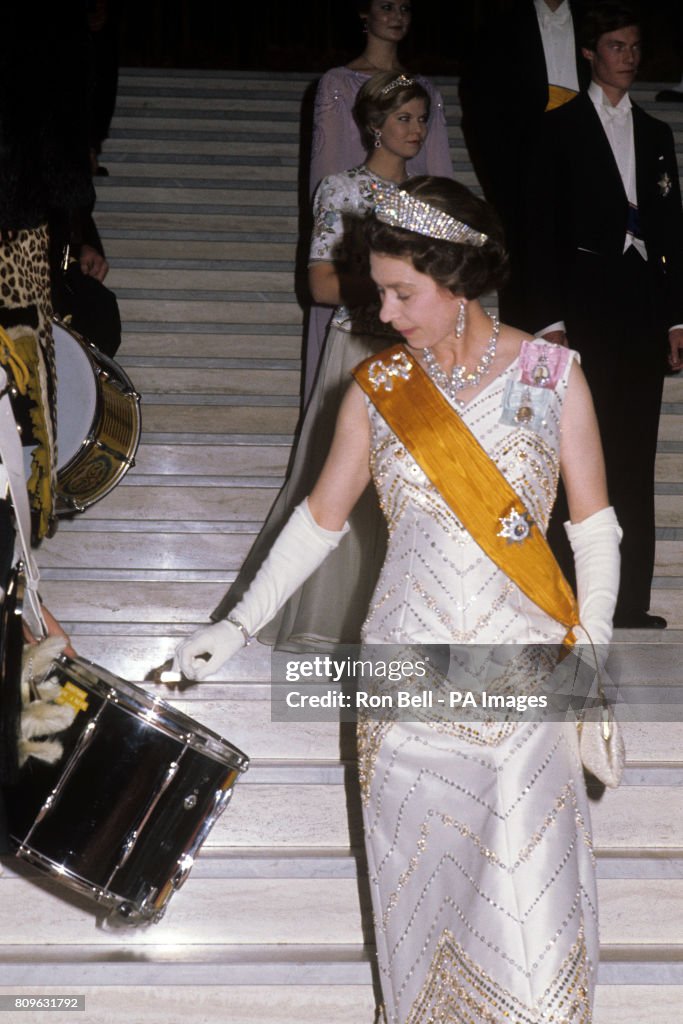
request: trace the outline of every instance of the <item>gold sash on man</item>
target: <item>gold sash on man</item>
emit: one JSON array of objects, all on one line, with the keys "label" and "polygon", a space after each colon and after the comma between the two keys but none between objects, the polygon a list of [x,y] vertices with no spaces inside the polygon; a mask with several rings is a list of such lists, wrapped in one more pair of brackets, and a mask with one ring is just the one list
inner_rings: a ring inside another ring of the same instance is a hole
[{"label": "gold sash on man", "polygon": [[496,465],[414,358],[399,344],[365,360],[353,371],[355,378],[386,421],[472,537],[493,562],[541,609],[568,629],[566,645],[575,642],[572,630],[579,622],[576,600],[544,536],[530,517],[524,504]]},{"label": "gold sash on man", "polygon": [[578,95],[577,91],[563,86],[549,84],[548,89],[548,99],[545,112],[558,108],[571,100]]}]

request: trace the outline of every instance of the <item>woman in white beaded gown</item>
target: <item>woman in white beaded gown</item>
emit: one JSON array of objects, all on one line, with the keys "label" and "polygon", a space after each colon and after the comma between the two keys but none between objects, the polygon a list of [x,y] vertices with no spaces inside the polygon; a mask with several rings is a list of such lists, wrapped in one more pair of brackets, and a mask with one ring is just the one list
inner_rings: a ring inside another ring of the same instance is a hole
[{"label": "woman in white beaded gown", "polygon": [[[363,631],[367,643],[481,645],[502,665],[513,644],[523,666],[533,643],[552,660],[560,644],[609,641],[619,568],[619,527],[607,500],[603,460],[590,393],[573,352],[525,336],[487,316],[477,297],[498,284],[505,262],[497,220],[484,202],[448,179],[416,178],[399,188],[387,189],[367,227],[372,273],[382,300],[382,315],[406,341],[362,363],[344,401],[329,458],[308,500],[296,509],[251,587],[229,619],[202,630],[178,647],[177,661],[186,677],[199,679],[216,672],[339,541],[352,505],[372,474],[389,527],[388,553]],[[365,834],[385,1016],[391,1024],[504,1024],[590,1024],[598,952],[596,895],[588,811],[575,726],[565,722],[486,718],[361,721],[359,751]],[[572,519],[567,525],[577,568],[578,607],[543,538],[561,469]],[[451,647],[451,665],[465,649]]]}]

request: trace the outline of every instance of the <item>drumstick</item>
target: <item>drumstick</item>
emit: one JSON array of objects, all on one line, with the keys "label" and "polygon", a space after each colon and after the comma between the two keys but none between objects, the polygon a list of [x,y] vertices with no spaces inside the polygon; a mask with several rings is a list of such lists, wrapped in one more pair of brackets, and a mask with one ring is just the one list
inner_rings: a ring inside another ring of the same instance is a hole
[{"label": "drumstick", "polygon": [[180,672],[173,667],[173,658],[166,661],[161,665],[150,670],[145,677],[145,681],[166,685],[175,688],[184,683],[188,685],[192,684],[192,680],[188,680]]}]

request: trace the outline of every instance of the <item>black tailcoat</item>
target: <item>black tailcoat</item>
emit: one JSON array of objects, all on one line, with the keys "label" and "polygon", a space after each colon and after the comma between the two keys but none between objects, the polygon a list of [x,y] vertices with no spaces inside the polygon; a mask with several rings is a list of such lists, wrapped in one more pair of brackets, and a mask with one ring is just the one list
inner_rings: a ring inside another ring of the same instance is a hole
[{"label": "black tailcoat", "polygon": [[[502,13],[489,15],[477,36],[461,78],[460,89],[463,131],[472,163],[487,200],[494,206],[503,224],[511,265],[511,282],[501,296],[501,319],[519,327],[523,313],[521,286],[518,273],[524,167],[542,120],[548,100],[548,77],[541,35],[533,0],[518,0]],[[570,4],[574,28],[577,69],[580,87],[587,86],[590,76],[589,64],[581,55],[575,38],[582,4],[574,0]]]},{"label": "black tailcoat", "polygon": [[[683,216],[672,130],[634,104],[632,109],[640,233],[647,247],[647,262],[632,247],[623,253],[629,205],[619,171],[602,124],[589,95],[585,94],[545,116],[537,148],[528,166],[524,245],[525,288],[530,330],[537,332],[562,319],[570,346],[578,350],[594,399],[604,447],[610,497],[624,530],[619,613],[647,610],[654,563],[654,466],[669,327],[683,323]],[[563,541],[556,517],[551,532],[559,548]]]}]

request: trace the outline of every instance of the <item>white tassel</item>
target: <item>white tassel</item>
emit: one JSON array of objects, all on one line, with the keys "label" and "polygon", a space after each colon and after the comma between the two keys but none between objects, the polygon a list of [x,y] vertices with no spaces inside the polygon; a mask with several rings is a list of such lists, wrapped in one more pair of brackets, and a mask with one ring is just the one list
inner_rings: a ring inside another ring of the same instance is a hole
[{"label": "white tassel", "polygon": [[49,764],[55,764],[63,754],[63,749],[62,744],[57,741],[52,741],[44,740],[38,741],[21,739],[18,744],[19,752],[19,764],[21,768],[29,757],[34,757]]},{"label": "white tassel", "polygon": [[[63,636],[53,636],[34,644],[26,644],[23,649],[21,686],[23,707],[21,715],[19,744],[19,765],[23,765],[30,756],[48,763],[54,763],[64,754],[62,745],[58,740],[45,738],[64,731],[73,723],[76,712],[72,706],[54,703],[62,689],[56,677],[41,679],[63,651],[67,642]],[[32,700],[32,690],[38,694],[38,699]]]},{"label": "white tassel", "polygon": [[72,723],[75,715],[75,709],[69,705],[60,705],[40,700],[35,700],[22,710],[20,732],[22,739],[32,739],[37,736],[42,737],[49,736],[63,731]]},{"label": "white tassel", "polygon": [[24,645],[22,656],[22,699],[26,704],[30,699],[30,687],[35,680],[41,679],[52,664],[64,650],[68,641],[64,636],[50,636],[37,643]]}]

